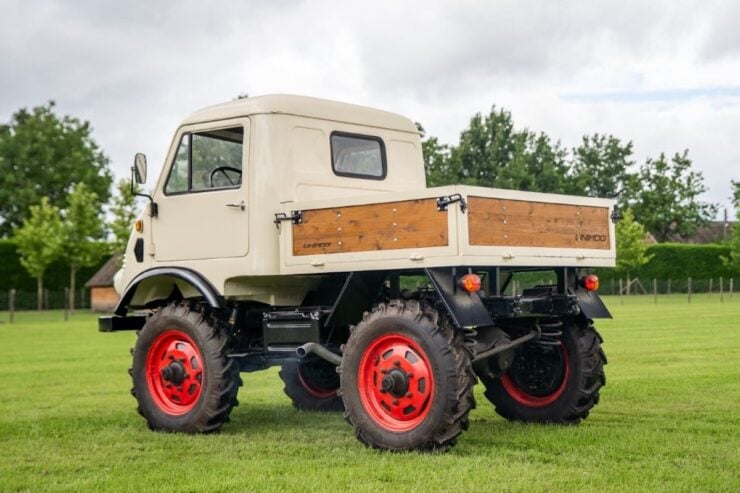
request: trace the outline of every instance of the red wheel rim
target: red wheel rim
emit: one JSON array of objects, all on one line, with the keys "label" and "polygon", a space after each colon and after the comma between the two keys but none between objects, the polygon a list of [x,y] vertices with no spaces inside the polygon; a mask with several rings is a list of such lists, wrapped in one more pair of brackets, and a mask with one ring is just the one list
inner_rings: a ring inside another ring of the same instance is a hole
[{"label": "red wheel rim", "polygon": [[299,382],[306,391],[308,393],[314,397],[321,399],[330,398],[337,395],[337,389],[328,389],[320,387],[314,384],[309,377],[304,376],[301,365],[298,365],[296,370]]},{"label": "red wheel rim", "polygon": [[562,395],[566,388],[570,373],[569,356],[565,347],[561,344],[560,348],[563,360],[564,369],[562,381],[559,385],[552,393],[542,396],[536,396],[528,393],[519,387],[507,372],[501,379],[502,384],[507,393],[517,402],[525,406],[537,408],[547,406],[553,403]]},{"label": "red wheel rim", "polygon": [[358,371],[358,387],[361,400],[366,411],[377,424],[389,431],[402,432],[413,429],[423,421],[430,412],[435,383],[432,369],[426,354],[415,341],[401,334],[388,334],[375,339],[364,352]]},{"label": "red wheel rim", "polygon": [[151,396],[155,404],[163,411],[171,415],[181,415],[190,411],[195,407],[202,392],[203,378],[203,359],[195,343],[189,336],[178,330],[172,329],[161,334],[154,340],[148,352],[146,362],[146,377]]}]

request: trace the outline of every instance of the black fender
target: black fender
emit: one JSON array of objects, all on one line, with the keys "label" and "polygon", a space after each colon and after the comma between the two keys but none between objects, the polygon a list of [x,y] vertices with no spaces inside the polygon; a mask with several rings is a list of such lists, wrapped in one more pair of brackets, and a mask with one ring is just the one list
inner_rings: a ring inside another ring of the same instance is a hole
[{"label": "black fender", "polygon": [[125,316],[128,310],[128,306],[142,281],[157,277],[166,277],[179,279],[184,281],[190,285],[201,294],[210,307],[216,309],[220,309],[224,307],[224,302],[223,298],[212,284],[196,272],[188,268],[176,267],[157,267],[140,272],[126,287],[114,312],[117,316]]},{"label": "black fender", "polygon": [[457,282],[457,268],[427,268],[425,271],[443,302],[456,327],[476,327],[493,325],[493,320],[488,310],[483,303],[478,293],[469,293],[458,287]]},{"label": "black fender", "polygon": [[579,307],[585,316],[592,319],[601,318],[612,318],[611,314],[597,293],[592,291],[588,291],[580,286],[574,292],[577,298]]},{"label": "black fender", "polygon": [[[337,326],[355,324],[361,320],[364,312],[372,310],[372,304],[376,300],[389,273],[385,271],[367,271],[365,272],[352,272],[347,275],[339,292],[335,294],[331,293],[331,298],[324,300],[325,304],[333,304],[332,308],[325,325],[330,326],[335,325]],[[331,290],[323,289],[328,292]]]}]

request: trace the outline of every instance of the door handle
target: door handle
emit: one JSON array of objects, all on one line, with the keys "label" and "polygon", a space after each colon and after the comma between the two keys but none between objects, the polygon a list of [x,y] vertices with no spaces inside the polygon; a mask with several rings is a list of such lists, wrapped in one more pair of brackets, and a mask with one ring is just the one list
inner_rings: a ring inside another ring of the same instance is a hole
[{"label": "door handle", "polygon": [[234,202],[225,204],[228,207],[232,207],[239,208],[243,211],[245,210],[246,206],[246,205],[245,201],[242,200],[241,202],[237,203]]}]

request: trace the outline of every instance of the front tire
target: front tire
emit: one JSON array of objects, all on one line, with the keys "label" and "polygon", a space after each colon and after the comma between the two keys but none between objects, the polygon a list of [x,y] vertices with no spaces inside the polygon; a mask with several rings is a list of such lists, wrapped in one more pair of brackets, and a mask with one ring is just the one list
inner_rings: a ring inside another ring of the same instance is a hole
[{"label": "front tire", "polygon": [[193,433],[211,432],[216,431],[228,420],[232,408],[238,404],[236,397],[241,381],[236,361],[227,357],[228,338],[218,327],[218,322],[205,312],[192,309],[186,303],[174,303],[166,306],[152,315],[139,333],[133,352],[133,366],[130,371],[133,382],[132,392],[138,403],[138,410],[152,430]]},{"label": "front tire", "polygon": [[472,389],[475,382],[475,377],[461,337],[455,333],[446,318],[439,316],[436,310],[415,301],[382,304],[370,314],[366,313],[363,319],[353,330],[345,347],[341,367],[341,391],[346,412],[345,417],[354,428],[360,441],[374,448],[397,451],[446,449],[454,445],[459,435],[467,428],[469,412],[475,405]]},{"label": "front tire", "polygon": [[519,349],[506,373],[498,379],[487,373],[479,375],[486,388],[485,395],[494,406],[497,413],[506,419],[514,421],[567,424],[577,424],[588,416],[589,412],[599,402],[599,390],[607,383],[603,369],[607,359],[601,348],[602,340],[589,319],[565,321],[558,346],[543,346],[532,342]]}]

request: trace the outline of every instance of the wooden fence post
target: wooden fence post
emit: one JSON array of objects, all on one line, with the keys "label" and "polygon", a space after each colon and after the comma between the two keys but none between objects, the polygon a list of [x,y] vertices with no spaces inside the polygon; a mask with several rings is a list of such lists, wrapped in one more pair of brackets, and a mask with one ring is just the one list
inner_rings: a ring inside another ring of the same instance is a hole
[{"label": "wooden fence post", "polygon": [[688,303],[691,303],[692,285],[692,280],[690,276],[688,279]]},{"label": "wooden fence post", "polygon": [[621,277],[620,276],[619,283],[619,290],[620,304],[623,304],[623,282]]},{"label": "wooden fence post", "polygon": [[729,283],[729,297],[732,298],[733,290],[733,284],[734,278],[730,278]]},{"label": "wooden fence post", "polygon": [[709,294],[712,294],[713,290],[713,278],[710,279],[709,288]]},{"label": "wooden fence post", "polygon": [[16,298],[16,290],[12,288],[9,292],[9,323],[12,324],[14,323],[15,304]]},{"label": "wooden fence post", "polygon": [[724,295],[723,290],[723,277],[720,277],[719,280],[719,288],[720,298],[720,302],[723,302]]},{"label": "wooden fence post", "polygon": [[671,295],[671,280],[669,277],[667,287],[667,294]]},{"label": "wooden fence post", "polygon": [[653,288],[654,304],[657,304],[657,281],[654,277],[653,282]]}]

